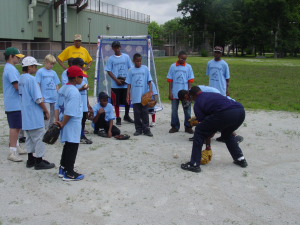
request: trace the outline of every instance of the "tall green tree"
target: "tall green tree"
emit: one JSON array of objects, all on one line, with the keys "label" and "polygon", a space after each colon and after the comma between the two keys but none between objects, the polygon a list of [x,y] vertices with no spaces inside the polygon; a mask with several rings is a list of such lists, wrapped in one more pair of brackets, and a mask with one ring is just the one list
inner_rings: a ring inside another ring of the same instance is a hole
[{"label": "tall green tree", "polygon": [[148,29],[148,33],[152,38],[153,44],[154,46],[158,46],[163,44],[163,30],[162,26],[157,23],[158,22],[153,21],[149,24]]},{"label": "tall green tree", "polygon": [[274,55],[285,55],[287,51],[295,53],[299,50],[299,35],[300,21],[299,17],[300,11],[300,0],[209,0],[182,0],[178,7],[178,11],[182,12],[183,16],[182,21],[193,30],[215,33],[215,44],[220,45],[225,45],[229,44],[241,49],[252,48],[262,54],[266,51],[274,51]]}]

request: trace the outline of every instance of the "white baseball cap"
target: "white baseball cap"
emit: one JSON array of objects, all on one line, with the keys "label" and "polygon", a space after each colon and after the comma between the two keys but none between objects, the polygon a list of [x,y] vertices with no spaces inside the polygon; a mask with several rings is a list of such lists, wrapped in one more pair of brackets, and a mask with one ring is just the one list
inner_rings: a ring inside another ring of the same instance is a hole
[{"label": "white baseball cap", "polygon": [[22,61],[22,67],[30,66],[35,65],[41,66],[43,64],[38,63],[36,59],[35,58],[31,56],[29,56],[25,57]]}]

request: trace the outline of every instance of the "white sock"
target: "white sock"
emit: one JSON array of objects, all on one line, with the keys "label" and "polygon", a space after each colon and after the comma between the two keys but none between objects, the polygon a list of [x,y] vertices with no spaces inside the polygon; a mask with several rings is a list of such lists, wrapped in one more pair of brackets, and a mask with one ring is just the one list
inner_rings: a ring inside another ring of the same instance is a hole
[{"label": "white sock", "polygon": [[19,144],[19,140],[17,140],[16,146],[21,146]]},{"label": "white sock", "polygon": [[17,148],[15,147],[9,147],[10,149],[10,151],[16,152],[17,150]]},{"label": "white sock", "polygon": [[238,161],[244,160],[245,159],[243,155],[242,157],[238,158]]}]

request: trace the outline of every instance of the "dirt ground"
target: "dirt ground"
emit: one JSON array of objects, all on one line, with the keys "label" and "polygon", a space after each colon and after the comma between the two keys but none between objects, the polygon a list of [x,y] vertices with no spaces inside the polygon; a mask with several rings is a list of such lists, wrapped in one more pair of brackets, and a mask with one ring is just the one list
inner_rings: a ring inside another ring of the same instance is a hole
[{"label": "dirt ground", "polygon": [[[198,174],[181,170],[179,165],[189,160],[192,144],[188,139],[191,135],[183,132],[183,128],[177,133],[169,135],[170,123],[170,105],[166,104],[163,111],[157,114],[157,126],[152,129],[153,138],[144,136],[133,137],[134,125],[124,122],[120,128],[122,132],[131,135],[130,140],[124,141],[99,137],[93,134],[86,135],[95,142],[91,145],[80,145],[75,168],[86,176],[83,181],[73,182],[65,182],[58,178],[58,169],[62,146],[58,141],[54,146],[47,145],[46,159],[56,164],[56,169],[43,171],[25,168],[26,156],[22,156],[24,162],[16,163],[7,160],[8,150],[8,128],[3,106],[3,96],[1,96],[0,125],[0,141],[2,153],[0,157],[0,187],[1,191],[0,224],[11,224],[80,225],[84,224],[99,225],[199,225],[216,224],[267,225],[300,224],[300,162],[300,114],[274,111],[247,111],[246,119],[237,134],[244,136],[244,140],[240,145],[249,164],[248,168],[241,168],[233,164],[225,145],[215,141],[216,135],[212,141],[213,159],[211,163],[202,167],[202,172]],[[88,121],[87,128],[91,134],[92,129]],[[183,121],[183,113],[180,108],[180,115]],[[175,158],[176,153],[179,157]]]}]

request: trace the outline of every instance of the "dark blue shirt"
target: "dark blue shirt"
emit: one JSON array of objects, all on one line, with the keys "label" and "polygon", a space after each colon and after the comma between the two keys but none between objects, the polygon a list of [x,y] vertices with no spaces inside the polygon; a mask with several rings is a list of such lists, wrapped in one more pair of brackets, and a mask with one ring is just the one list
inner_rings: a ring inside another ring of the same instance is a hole
[{"label": "dark blue shirt", "polygon": [[217,93],[207,92],[201,92],[197,97],[197,98],[194,105],[194,111],[195,115],[200,122],[204,120],[205,117],[219,112],[231,109],[239,108],[243,108],[243,105],[240,103],[223,96],[223,95]]}]

